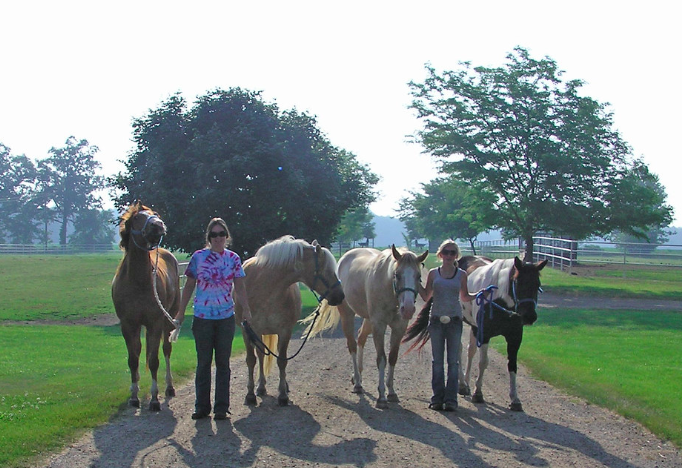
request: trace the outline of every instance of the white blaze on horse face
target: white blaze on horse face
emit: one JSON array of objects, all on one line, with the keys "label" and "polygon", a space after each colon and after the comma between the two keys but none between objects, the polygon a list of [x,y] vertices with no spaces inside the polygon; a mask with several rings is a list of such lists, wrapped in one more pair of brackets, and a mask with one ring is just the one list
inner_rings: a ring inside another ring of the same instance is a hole
[{"label": "white blaze on horse face", "polygon": [[416,298],[415,291],[418,291],[419,284],[418,282],[417,275],[412,274],[412,271],[407,270],[402,273],[401,277],[404,281],[400,288],[402,290],[399,294],[398,298],[399,304],[399,311],[403,319],[410,320],[413,316],[415,312],[415,304]]}]

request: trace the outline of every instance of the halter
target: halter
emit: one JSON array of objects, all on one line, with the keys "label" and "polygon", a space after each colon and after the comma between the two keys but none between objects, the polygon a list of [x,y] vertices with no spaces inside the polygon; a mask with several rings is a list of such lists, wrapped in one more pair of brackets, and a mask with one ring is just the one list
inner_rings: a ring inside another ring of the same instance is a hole
[{"label": "halter", "polygon": [[[313,284],[311,288],[310,287],[311,291],[316,298],[319,304],[331,293],[331,291],[342,283],[339,279],[331,286],[319,272],[319,262],[318,257],[315,251],[313,255],[314,257],[315,270],[314,275]],[[322,283],[327,289],[321,296],[318,296],[314,289],[315,286],[318,278]]]},{"label": "halter", "polygon": [[413,288],[406,287],[398,288],[398,286],[397,273],[394,273],[393,278],[393,289],[396,297],[398,297],[404,292],[409,291],[413,293],[415,298],[415,303],[418,293],[418,291]]},{"label": "halter", "polygon": [[[159,216],[153,214],[150,216],[148,216],[143,226],[140,230],[131,229],[132,239],[135,246],[143,250],[151,251],[158,248],[161,243],[163,236],[161,237],[156,245],[150,243],[147,239],[144,233],[145,229],[150,221],[150,220],[155,219],[160,219]],[[134,235],[139,235],[147,242],[147,247],[141,247],[135,239]]]}]

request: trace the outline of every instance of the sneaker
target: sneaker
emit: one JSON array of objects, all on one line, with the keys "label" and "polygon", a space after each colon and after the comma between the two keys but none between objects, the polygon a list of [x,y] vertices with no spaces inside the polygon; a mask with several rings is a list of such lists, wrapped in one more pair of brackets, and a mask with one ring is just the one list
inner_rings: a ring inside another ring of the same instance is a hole
[{"label": "sneaker", "polygon": [[440,411],[443,410],[443,404],[441,403],[433,403],[429,404],[428,408],[436,411]]},{"label": "sneaker", "polygon": [[194,412],[191,417],[194,421],[195,420],[203,419],[209,416],[209,414],[208,413],[200,412]]},{"label": "sneaker", "polygon": [[451,412],[457,410],[458,406],[457,402],[447,402],[449,403],[445,403],[443,407],[443,411]]}]

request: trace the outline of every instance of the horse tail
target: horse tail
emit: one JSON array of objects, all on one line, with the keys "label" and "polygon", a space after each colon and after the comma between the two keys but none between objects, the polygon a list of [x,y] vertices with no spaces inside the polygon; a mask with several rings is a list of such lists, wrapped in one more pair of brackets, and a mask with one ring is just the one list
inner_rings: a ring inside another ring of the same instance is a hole
[{"label": "horse tail", "polygon": [[[277,353],[278,339],[278,334],[270,334],[268,335],[262,335],[261,340],[266,347],[273,352]],[[263,367],[264,377],[268,377],[273,366],[277,359],[272,353],[267,353],[264,357],[263,363]]]},{"label": "horse tail", "polygon": [[417,317],[407,329],[402,341],[404,343],[416,338],[415,342],[406,350],[404,354],[409,352],[416,348],[420,350],[423,348],[430,338],[428,327],[431,309],[432,308],[433,298],[431,298],[422,308]]},{"label": "horse tail", "polygon": [[329,304],[325,299],[321,304],[318,310],[315,311],[308,316],[298,322],[307,325],[303,335],[311,338],[324,331],[336,328],[340,320],[340,314],[337,307],[329,305]]}]

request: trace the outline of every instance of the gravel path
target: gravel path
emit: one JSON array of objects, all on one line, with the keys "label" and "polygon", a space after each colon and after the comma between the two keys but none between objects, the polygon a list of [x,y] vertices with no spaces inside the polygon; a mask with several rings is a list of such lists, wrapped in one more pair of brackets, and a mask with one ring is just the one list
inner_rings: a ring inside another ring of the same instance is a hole
[{"label": "gravel path", "polygon": [[[396,371],[396,391],[402,400],[383,411],[375,408],[377,374],[372,340],[365,353],[364,396],[351,393],[351,366],[344,339],[336,333],[311,340],[288,368],[292,404],[287,407],[278,407],[276,401],[277,371],[270,376],[269,395],[259,401],[257,407],[244,406],[246,368],[242,355],[232,359],[232,417],[228,421],[191,420],[194,396],[193,382],[179,388],[177,397],[165,401],[159,413],[128,408],[119,416],[46,461],[45,466],[53,468],[108,467],[326,467],[339,466],[372,467],[419,466],[438,467],[517,467],[521,466],[634,468],[639,467],[682,467],[682,457],[675,447],[658,439],[639,425],[603,409],[566,395],[543,382],[530,378],[526,368],[519,367],[518,387],[525,413],[508,411],[508,381],[505,359],[493,350],[484,388],[487,405],[473,405],[468,397],[460,399],[460,409],[454,413],[435,412],[427,409],[430,393],[430,350],[401,356]],[[541,299],[540,307],[579,306],[578,301],[544,294]],[[681,303],[669,303],[658,308],[682,310]],[[637,307],[646,306],[646,301],[639,300]],[[291,348],[297,348],[300,342],[293,342]]]}]

